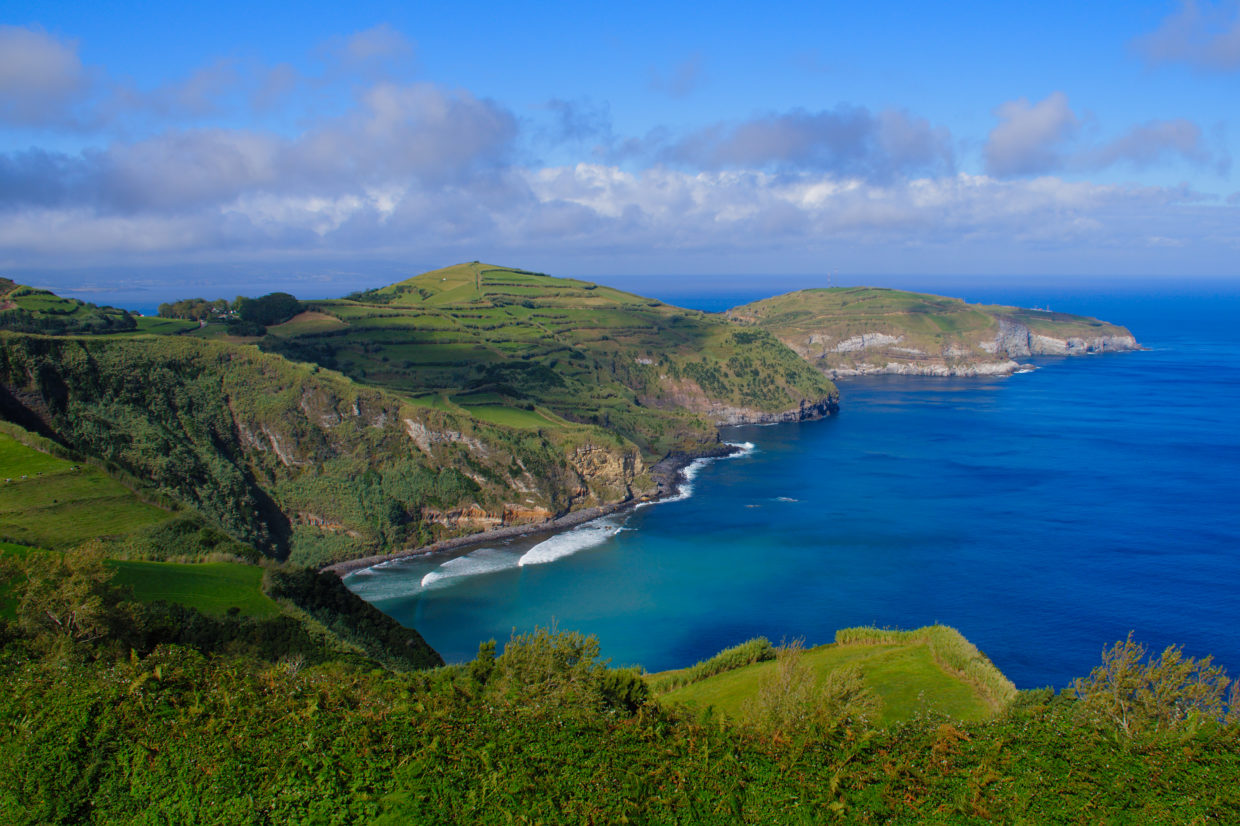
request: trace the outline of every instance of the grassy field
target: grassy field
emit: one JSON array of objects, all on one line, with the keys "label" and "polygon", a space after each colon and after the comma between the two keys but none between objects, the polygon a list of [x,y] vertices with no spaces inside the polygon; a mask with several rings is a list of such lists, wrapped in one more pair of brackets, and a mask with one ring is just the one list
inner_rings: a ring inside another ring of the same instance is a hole
[{"label": "grassy field", "polygon": [[262,618],[280,614],[280,607],[261,590],[263,569],[257,566],[234,563],[196,563],[190,564],[130,561],[111,561],[116,570],[115,584],[132,588],[136,599],[146,602],[159,600],[182,604],[216,616],[224,615],[232,608],[237,608],[242,615]]},{"label": "grassy field", "polygon": [[[803,662],[813,670],[820,681],[831,671],[846,665],[855,665],[861,670],[867,688],[881,699],[880,723],[887,725],[930,713],[943,714],[953,719],[968,722],[988,719],[994,712],[975,688],[962,679],[949,673],[937,663],[929,646],[924,641],[902,643],[849,645],[832,644],[815,647],[802,653]],[[760,684],[774,673],[778,663],[768,660],[725,672],[672,690],[661,696],[665,701],[704,710],[712,706],[714,711],[732,719],[743,719],[745,703],[756,695]],[[671,675],[671,671],[649,676],[652,682]]]},{"label": "grassy field", "polygon": [[199,325],[196,321],[181,319],[164,318],[156,316],[145,316],[136,318],[137,326],[137,332],[143,333],[167,335],[176,334],[198,329]]},{"label": "grassy field", "polygon": [[0,433],[0,537],[6,540],[42,548],[65,549],[95,537],[121,535],[137,528],[167,520],[171,515],[161,508],[140,501],[134,492],[96,468],[64,460],[27,446],[6,433]]}]

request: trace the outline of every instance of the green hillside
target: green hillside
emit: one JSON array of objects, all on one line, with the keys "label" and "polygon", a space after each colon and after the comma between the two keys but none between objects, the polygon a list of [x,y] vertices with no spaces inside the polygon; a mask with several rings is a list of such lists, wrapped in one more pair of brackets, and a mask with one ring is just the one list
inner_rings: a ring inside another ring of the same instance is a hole
[{"label": "green hillside", "polygon": [[[0,325],[0,415],[145,481],[172,500],[189,504],[224,533],[269,555],[312,565],[372,555],[492,528],[542,521],[583,508],[629,500],[653,489],[646,467],[671,452],[700,452],[718,445],[718,423],[807,419],[835,409],[835,387],[769,334],[594,284],[474,263],[448,268],[344,299],[295,305],[303,311],[248,338],[231,334],[244,326],[216,316],[207,323],[148,318],[118,335],[35,337],[21,324]],[[46,303],[41,320],[56,317],[61,299],[12,284],[8,294]]]},{"label": "green hillside", "polygon": [[828,375],[885,372],[945,375],[1002,374],[1017,370],[1015,359],[1036,355],[1071,355],[1137,348],[1137,344],[1126,328],[1083,316],[1005,306],[969,304],[959,299],[881,288],[834,288],[804,290],[759,301],[729,310],[728,317],[738,324],[767,330]]},{"label": "green hillside", "polygon": [[188,644],[205,653],[245,653],[270,660],[296,655],[311,661],[349,659],[401,669],[424,667],[442,662],[415,630],[405,629],[348,591],[337,577],[289,566],[268,570],[255,564],[257,553],[209,526],[194,511],[150,505],[151,491],[139,493],[112,473],[73,455],[59,445],[5,422],[0,425],[0,498],[0,639],[13,630],[32,635],[62,654],[64,644],[103,639],[123,650],[146,653],[164,643]]},{"label": "green hillside", "polygon": [[636,447],[598,427],[561,422],[538,430],[489,423],[462,410],[439,409],[250,347],[178,336],[52,338],[0,333],[0,409],[30,427],[40,428],[74,450],[115,465],[174,500],[188,504],[228,534],[273,556],[312,565],[361,556],[522,520],[537,521],[572,509],[626,500],[650,484]]},{"label": "green hillside", "polygon": [[[836,397],[835,388],[770,336],[758,330],[737,330],[720,318],[590,283],[475,263],[433,271],[384,288],[357,294],[343,300],[309,302],[311,311],[270,329],[260,347],[338,370],[360,382],[390,389],[434,405],[478,411],[481,417],[525,427],[548,427],[561,420],[594,424],[622,435],[654,459],[672,449],[693,449],[714,441],[716,423],[802,415],[802,409],[817,406],[826,413]],[[534,412],[534,416],[506,415],[500,409]]]},{"label": "green hillside", "polygon": [[60,297],[51,292],[17,284],[8,279],[0,278],[0,329],[51,334],[93,334],[126,332],[137,328],[137,321],[126,311],[110,307],[101,307],[74,299]]}]

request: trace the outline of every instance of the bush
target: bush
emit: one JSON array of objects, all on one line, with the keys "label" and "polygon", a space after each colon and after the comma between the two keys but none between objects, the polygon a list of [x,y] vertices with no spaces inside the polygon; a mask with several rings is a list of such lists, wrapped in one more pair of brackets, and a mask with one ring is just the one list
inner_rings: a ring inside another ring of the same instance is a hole
[{"label": "bush", "polygon": [[777,650],[775,671],[761,681],[755,697],[746,703],[742,716],[764,734],[777,740],[789,740],[799,737],[822,738],[847,725],[868,726],[870,718],[877,716],[881,703],[865,686],[863,676],[856,666],[847,666],[832,670],[819,685],[813,670],[802,661],[803,647],[801,641],[797,640]]},{"label": "bush", "polygon": [[488,695],[496,700],[511,704],[520,713],[537,716],[567,712],[586,715],[604,711],[632,714],[646,703],[650,693],[637,668],[608,670],[606,662],[599,659],[599,645],[596,637],[575,632],[561,632],[545,628],[536,628],[531,632],[513,635],[505,646],[502,655],[495,657],[495,641],[481,644],[477,658],[466,669],[477,683],[484,684]]},{"label": "bush", "polygon": [[[1178,646],[1169,646],[1159,656],[1146,661],[1146,647],[1133,641],[1131,631],[1126,640],[1117,642],[1102,653],[1102,664],[1093,669],[1088,678],[1075,680],[1071,690],[1081,702],[1081,710],[1096,722],[1115,729],[1119,735],[1128,738],[1178,729],[1199,720],[1224,720],[1223,695],[1230,681],[1221,667],[1213,666],[1210,655],[1200,660],[1185,656]],[[1233,688],[1231,714],[1235,715],[1236,692]]]}]

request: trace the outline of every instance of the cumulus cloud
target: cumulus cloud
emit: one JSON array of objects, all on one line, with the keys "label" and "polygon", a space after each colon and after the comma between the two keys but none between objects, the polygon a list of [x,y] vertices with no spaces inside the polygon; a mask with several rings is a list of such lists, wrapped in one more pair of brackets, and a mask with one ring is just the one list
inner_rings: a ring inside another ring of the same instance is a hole
[{"label": "cumulus cloud", "polygon": [[1061,92],[1054,92],[1042,101],[1032,104],[1025,98],[1004,103],[995,111],[1001,122],[991,131],[984,150],[987,172],[1001,176],[1041,173],[1061,168],[1064,163],[1063,144],[1077,133],[1079,121],[1069,107],[1067,97]]},{"label": "cumulus cloud", "polygon": [[1199,126],[1186,119],[1154,120],[1135,126],[1111,141],[1090,143],[1081,139],[1082,121],[1072,110],[1063,92],[1055,92],[1034,104],[1024,98],[1002,104],[995,112],[1001,121],[991,132],[983,150],[988,174],[1004,177],[1073,171],[1082,172],[1095,171],[1119,164],[1142,168],[1166,161],[1180,159],[1199,166],[1212,166],[1220,173],[1226,172],[1231,163],[1225,152],[1217,153],[1209,147]]},{"label": "cumulus cloud", "polygon": [[1183,0],[1178,10],[1166,18],[1154,32],[1136,39],[1133,46],[1149,62],[1155,64],[1177,62],[1208,70],[1227,71],[1240,70],[1240,2],[1226,2],[1218,4],[1199,3],[1194,0]]},{"label": "cumulus cloud", "polygon": [[735,125],[716,124],[679,139],[657,150],[658,160],[698,168],[753,167],[792,170],[813,169],[880,179],[921,170],[950,171],[954,164],[950,133],[902,110],[886,110],[876,114],[864,107],[841,105],[832,110],[811,112],[799,108],[783,113],[763,115]]},{"label": "cumulus cloud", "polygon": [[516,120],[506,109],[463,92],[449,92],[429,84],[398,85],[383,83],[363,90],[353,110],[346,116],[320,124],[293,139],[256,131],[217,128],[167,131],[155,137],[74,155],[37,150],[0,155],[0,210],[11,211],[33,206],[88,204],[108,213],[134,213],[146,210],[189,211],[262,195],[333,198],[409,185],[432,189],[503,170],[516,134]]},{"label": "cumulus cloud", "polygon": [[68,125],[73,123],[72,107],[84,97],[89,87],[89,78],[78,56],[76,42],[61,40],[40,29],[0,25],[0,123],[22,126]]},{"label": "cumulus cloud", "polygon": [[[334,42],[325,76],[307,77],[288,66],[266,68],[224,61],[114,104],[149,117],[152,129],[98,132],[97,145],[75,152],[34,149],[0,154],[0,266],[99,265],[155,261],[298,261],[339,256],[466,259],[502,255],[518,262],[558,255],[606,256],[609,262],[659,251],[661,260],[734,260],[732,256],[797,250],[807,257],[844,246],[873,255],[911,248],[1031,250],[1136,249],[1148,244],[1235,245],[1236,203],[1204,204],[1189,190],[1106,186],[1061,180],[1054,173],[1124,164],[1147,166],[1172,161],[1222,165],[1196,123],[1155,119],[1105,141],[1092,141],[1064,95],[1005,103],[986,149],[987,175],[957,172],[951,133],[905,110],[851,106],[766,113],[677,135],[663,127],[634,140],[616,137],[606,104],[552,99],[535,116],[520,119],[501,104],[463,91],[395,76],[391,61],[409,61],[414,47],[390,28],[380,27]],[[35,64],[0,51],[1,118],[60,124],[101,86],[87,83],[73,44],[23,28],[53,68],[39,75],[52,105],[44,111],[17,100],[8,66]],[[333,114],[278,119],[299,127],[283,131],[232,127],[221,104],[282,107],[293,90],[337,84],[319,99],[343,100]],[[593,163],[549,165],[529,161],[529,143],[549,140],[564,158],[587,143]],[[349,64],[354,74],[330,75]]]}]

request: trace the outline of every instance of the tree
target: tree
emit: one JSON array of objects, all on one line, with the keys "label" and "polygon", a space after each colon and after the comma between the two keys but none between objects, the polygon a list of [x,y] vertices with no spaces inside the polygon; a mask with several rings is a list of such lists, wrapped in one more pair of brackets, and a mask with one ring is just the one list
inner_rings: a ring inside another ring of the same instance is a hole
[{"label": "tree", "polygon": [[1088,678],[1075,680],[1072,689],[1086,714],[1107,725],[1115,727],[1117,733],[1127,738],[1175,729],[1195,719],[1224,719],[1223,695],[1230,681],[1221,667],[1213,665],[1210,655],[1200,660],[1185,656],[1178,646],[1169,646],[1156,658],[1146,660],[1146,647],[1133,641],[1131,631],[1126,640],[1117,642],[1102,653],[1102,664],[1093,669]]},{"label": "tree", "polygon": [[20,588],[16,618],[23,629],[35,636],[48,636],[74,642],[90,642],[108,635],[118,602],[118,590],[110,584],[115,570],[105,565],[101,542],[93,540],[75,550],[62,554],[32,555],[25,563],[25,583]]},{"label": "tree", "polygon": [[276,292],[257,298],[238,297],[234,304],[234,308],[239,318],[243,321],[265,326],[269,326],[280,323],[303,311],[304,307],[293,295],[282,292]]}]

